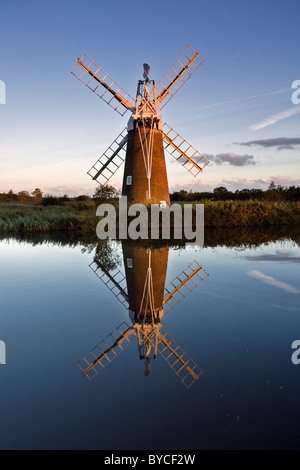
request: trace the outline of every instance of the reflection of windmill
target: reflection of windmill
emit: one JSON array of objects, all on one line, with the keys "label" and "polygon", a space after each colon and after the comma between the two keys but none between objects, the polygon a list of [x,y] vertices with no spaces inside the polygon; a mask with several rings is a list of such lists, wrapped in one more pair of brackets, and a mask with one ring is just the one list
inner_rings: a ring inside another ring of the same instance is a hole
[{"label": "reflection of windmill", "polygon": [[129,316],[133,326],[128,325],[124,322],[87,354],[77,363],[84,375],[91,379],[124,350],[135,337],[138,342],[139,357],[145,361],[145,375],[151,374],[150,361],[155,358],[158,352],[162,355],[188,389],[198,379],[202,372],[194,361],[192,361],[162,326],[161,321],[164,313],[170,310],[184,298],[208,276],[205,270],[195,261],[183,271],[164,289],[168,258],[168,247],[151,250],[123,243],[123,251],[125,270],[125,277],[117,268],[110,272],[101,264],[101,259],[94,258],[90,266],[95,273],[107,286],[124,306],[129,308]]},{"label": "reflection of windmill", "polygon": [[164,148],[194,176],[201,172],[208,162],[205,157],[189,144],[167,124],[162,124],[160,111],[198,68],[203,62],[202,58],[189,44],[159,82],[157,88],[154,81],[149,79],[150,66],[144,63],[144,80],[139,80],[135,100],[127,93],[85,54],[77,63],[72,72],[76,77],[120,114],[124,115],[127,110],[133,112],[126,127],[87,173],[102,185],[108,182],[125,160],[125,165],[122,194],[128,197],[128,202],[134,202],[146,204],[157,204],[164,202],[170,204],[168,184],[164,152]]}]

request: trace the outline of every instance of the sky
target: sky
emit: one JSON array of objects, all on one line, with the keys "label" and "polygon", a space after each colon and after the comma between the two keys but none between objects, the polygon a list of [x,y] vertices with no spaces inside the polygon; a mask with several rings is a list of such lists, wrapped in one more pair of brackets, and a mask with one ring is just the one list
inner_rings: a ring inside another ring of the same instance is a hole
[{"label": "sky", "polygon": [[[79,58],[87,54],[131,95],[135,97],[137,81],[142,78],[144,61],[151,65],[150,78],[158,82],[187,45],[191,45],[205,59],[202,65],[163,110],[163,120],[212,162],[195,178],[166,153],[166,159],[170,190],[210,191],[219,186],[232,190],[247,188],[267,188],[271,181],[284,186],[300,185],[300,104],[292,103],[293,82],[300,79],[300,0],[184,0],[171,0],[145,2],[113,0],[108,2],[92,0],[10,1],[1,4],[0,38],[0,191],[32,191],[38,187],[46,194],[68,195],[93,194],[97,185],[87,173],[89,169],[125,127],[130,116],[130,111],[122,117],[88,89],[70,73]],[[123,172],[121,168],[111,181],[116,188],[121,188]]]}]

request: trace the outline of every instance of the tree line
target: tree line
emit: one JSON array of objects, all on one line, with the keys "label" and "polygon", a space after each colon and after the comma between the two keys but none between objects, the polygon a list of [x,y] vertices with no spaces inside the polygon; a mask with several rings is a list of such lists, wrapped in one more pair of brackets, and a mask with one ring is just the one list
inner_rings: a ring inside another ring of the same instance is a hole
[{"label": "tree line", "polygon": [[76,197],[70,197],[66,194],[61,196],[57,196],[50,194],[44,194],[40,188],[35,188],[33,192],[25,191],[15,192],[11,189],[6,193],[4,192],[0,193],[0,203],[37,203],[44,206],[59,205],[65,205],[76,202],[84,204],[84,203],[89,204],[103,200],[116,200],[120,193],[117,189],[110,185],[102,186],[99,185],[95,190],[93,196],[91,197],[87,195],[80,195]]},{"label": "tree line", "polygon": [[197,192],[182,190],[174,192],[170,195],[172,201],[203,201],[207,200],[214,201],[248,201],[252,200],[261,201],[300,201],[300,187],[291,186],[289,187],[284,187],[280,185],[276,185],[272,180],[267,190],[257,189],[245,189],[233,191],[229,191],[226,187],[222,186],[216,188],[211,192]]},{"label": "tree line", "polygon": [[[264,201],[300,201],[300,187],[291,186],[285,187],[276,184],[272,181],[267,190],[257,189],[245,189],[233,191],[227,190],[225,186],[216,187],[212,192],[190,191],[182,190],[173,192],[170,196],[171,201],[191,202],[194,201],[247,201],[251,200]],[[116,200],[121,192],[109,184],[105,186],[98,186],[95,190],[93,196],[84,195],[80,195],[76,197],[70,197],[66,194],[62,196],[56,196],[49,194],[44,195],[40,188],[35,188],[31,193],[27,191],[21,191],[16,193],[12,190],[6,192],[0,193],[0,203],[29,203],[42,204],[43,206],[60,205],[65,205],[69,203],[77,203],[88,206],[103,200]]]}]

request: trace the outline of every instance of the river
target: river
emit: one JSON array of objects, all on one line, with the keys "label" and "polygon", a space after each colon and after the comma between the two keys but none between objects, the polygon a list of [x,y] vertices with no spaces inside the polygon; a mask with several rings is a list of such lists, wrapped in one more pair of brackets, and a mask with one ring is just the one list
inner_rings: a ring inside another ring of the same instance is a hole
[{"label": "river", "polygon": [[299,273],[300,253],[298,237],[248,234],[248,238],[239,232],[229,238],[212,233],[203,248],[192,245],[152,245],[114,241],[101,244],[68,236],[17,238],[3,237],[0,243],[1,302],[0,339],[5,345],[5,364],[0,364],[1,404],[0,449],[252,449],[299,448],[300,430],[299,418],[300,366],[292,362],[293,342],[300,339],[300,280]]}]

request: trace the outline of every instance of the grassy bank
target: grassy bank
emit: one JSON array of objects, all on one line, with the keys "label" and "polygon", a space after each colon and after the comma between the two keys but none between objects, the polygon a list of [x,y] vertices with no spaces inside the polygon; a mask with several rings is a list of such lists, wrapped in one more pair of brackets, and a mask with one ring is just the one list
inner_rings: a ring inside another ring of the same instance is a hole
[{"label": "grassy bank", "polygon": [[[70,231],[78,231],[84,233],[95,232],[96,226],[100,219],[95,214],[95,207],[79,204],[68,204],[60,206],[43,206],[39,204],[31,205],[0,205],[0,232],[5,233],[11,232],[16,233],[39,232]],[[264,227],[290,225],[300,225],[300,202],[277,202],[235,201],[217,202],[205,201],[205,227],[209,228],[226,227],[224,228],[237,227]]]},{"label": "grassy bank", "polygon": [[39,232],[62,231],[82,230],[83,226],[82,223],[86,216],[84,212],[70,206],[56,207],[45,207],[38,205],[22,205],[12,206],[0,206],[0,232]]},{"label": "grassy bank", "polygon": [[220,202],[209,202],[205,204],[205,226],[210,227],[263,227],[287,225],[296,224],[300,224],[300,202],[288,202],[284,201],[280,202],[254,201],[230,201]]}]

